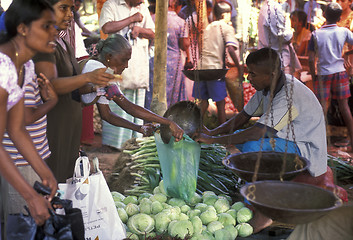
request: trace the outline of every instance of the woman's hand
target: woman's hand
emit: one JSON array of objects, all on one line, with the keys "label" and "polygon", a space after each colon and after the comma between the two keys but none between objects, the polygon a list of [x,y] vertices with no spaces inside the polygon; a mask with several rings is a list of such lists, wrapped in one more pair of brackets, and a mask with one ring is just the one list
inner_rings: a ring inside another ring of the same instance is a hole
[{"label": "woman's hand", "polygon": [[171,121],[171,123],[169,125],[170,131],[171,129],[172,136],[174,136],[174,137],[177,142],[181,140],[183,136],[184,132],[184,130],[178,126],[175,122]]},{"label": "woman's hand", "polygon": [[36,224],[40,226],[44,224],[47,219],[49,219],[50,215],[48,208],[49,209],[51,209],[51,206],[49,201],[42,196],[36,193],[35,193],[33,197],[26,201],[30,212],[30,214],[34,219],[36,223]]},{"label": "woman's hand", "polygon": [[107,86],[109,82],[114,80],[115,76],[109,73],[106,73],[106,69],[108,68],[100,68],[88,73],[85,74],[87,74],[89,78],[89,82],[90,82],[101,87],[103,87]]},{"label": "woman's hand", "polygon": [[150,123],[149,123],[142,125],[140,128],[140,133],[142,133],[144,137],[147,137],[153,135],[153,134],[158,127],[157,125]]},{"label": "woman's hand", "polygon": [[58,97],[55,91],[53,86],[49,80],[48,80],[44,74],[40,73],[40,77],[37,78],[38,83],[40,88],[40,95],[44,102],[50,101],[54,101],[56,102],[58,101]]},{"label": "woman's hand", "polygon": [[45,175],[44,177],[40,176],[42,180],[43,185],[44,185],[50,188],[51,189],[51,193],[48,199],[50,201],[52,200],[56,193],[58,188],[58,185],[56,180],[54,176],[50,170],[49,167],[48,169],[45,173]]}]

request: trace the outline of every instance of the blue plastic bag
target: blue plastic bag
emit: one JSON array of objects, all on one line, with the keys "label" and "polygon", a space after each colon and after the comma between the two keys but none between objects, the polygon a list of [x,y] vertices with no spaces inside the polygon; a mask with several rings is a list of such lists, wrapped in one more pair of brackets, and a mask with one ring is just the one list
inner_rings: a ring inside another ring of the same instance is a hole
[{"label": "blue plastic bag", "polygon": [[160,162],[164,185],[165,190],[168,196],[182,199],[189,201],[194,195],[196,190],[201,148],[200,144],[191,139],[189,136],[184,134],[183,141],[175,142],[173,136],[168,144],[164,144],[159,133],[155,133],[155,143],[156,141],[158,155]]}]

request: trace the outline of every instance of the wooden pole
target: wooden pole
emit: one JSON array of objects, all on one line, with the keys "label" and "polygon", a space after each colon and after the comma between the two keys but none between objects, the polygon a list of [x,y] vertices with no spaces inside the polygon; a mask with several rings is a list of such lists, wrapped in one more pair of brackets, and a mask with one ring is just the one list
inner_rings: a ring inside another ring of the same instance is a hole
[{"label": "wooden pole", "polygon": [[153,92],[151,106],[151,110],[159,115],[163,115],[167,108],[166,93],[166,77],[167,55],[167,24],[168,4],[168,0],[157,0],[156,3],[155,28],[155,38],[154,61],[154,65]]}]

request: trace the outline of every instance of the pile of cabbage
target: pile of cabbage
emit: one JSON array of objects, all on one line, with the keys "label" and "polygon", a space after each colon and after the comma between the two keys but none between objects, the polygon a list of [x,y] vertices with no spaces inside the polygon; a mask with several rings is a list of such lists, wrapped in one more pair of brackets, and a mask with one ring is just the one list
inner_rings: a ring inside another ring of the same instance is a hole
[{"label": "pile of cabbage", "polygon": [[181,199],[168,197],[165,192],[162,180],[152,193],[144,193],[139,196],[125,196],[117,192],[111,192],[119,215],[127,230],[127,237],[130,239],[145,239],[166,234],[172,237],[176,237],[181,239],[202,240],[214,239],[219,240],[235,240],[237,236],[246,237],[253,233],[253,229],[251,225],[247,223],[253,216],[252,211],[244,206],[242,202],[231,203],[231,199],[225,195],[217,195],[211,191],[205,191],[200,195],[196,193],[194,197],[188,202]]}]

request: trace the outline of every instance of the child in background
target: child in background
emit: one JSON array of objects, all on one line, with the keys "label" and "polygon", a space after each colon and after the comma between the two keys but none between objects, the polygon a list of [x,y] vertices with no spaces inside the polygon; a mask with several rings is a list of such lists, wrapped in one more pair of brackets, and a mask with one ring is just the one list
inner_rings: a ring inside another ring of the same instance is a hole
[{"label": "child in background", "polygon": [[[231,13],[232,7],[227,1],[218,1],[214,7],[214,16],[216,20],[208,25],[205,30],[203,41],[202,57],[199,61],[199,69],[221,69],[225,67],[225,61],[226,49],[238,69],[241,73],[238,59],[236,55],[236,51],[238,47],[238,43],[235,37],[234,28],[229,24],[231,17]],[[218,123],[221,124],[226,121],[225,106],[225,99],[227,95],[225,78],[211,81],[198,81],[194,83],[193,93],[193,97],[201,99],[201,113],[203,117],[206,111],[207,111],[209,98],[216,102],[218,117]]]},{"label": "child in background", "polygon": [[[340,111],[348,130],[351,146],[353,139],[353,118],[348,103],[348,98],[351,96],[349,84],[349,78],[344,66],[344,59],[342,56],[342,50],[345,43],[353,44],[353,34],[349,29],[342,27],[338,27],[337,23],[340,19],[342,8],[338,3],[330,3],[325,9],[326,24],[319,29],[313,32],[309,44],[309,66],[311,75],[313,80],[314,90],[315,94],[320,101],[326,114],[328,109],[328,101],[330,98],[337,99]],[[315,59],[316,55],[318,59],[317,64],[317,70],[315,66]],[[350,145],[349,152],[352,149]]]}]

